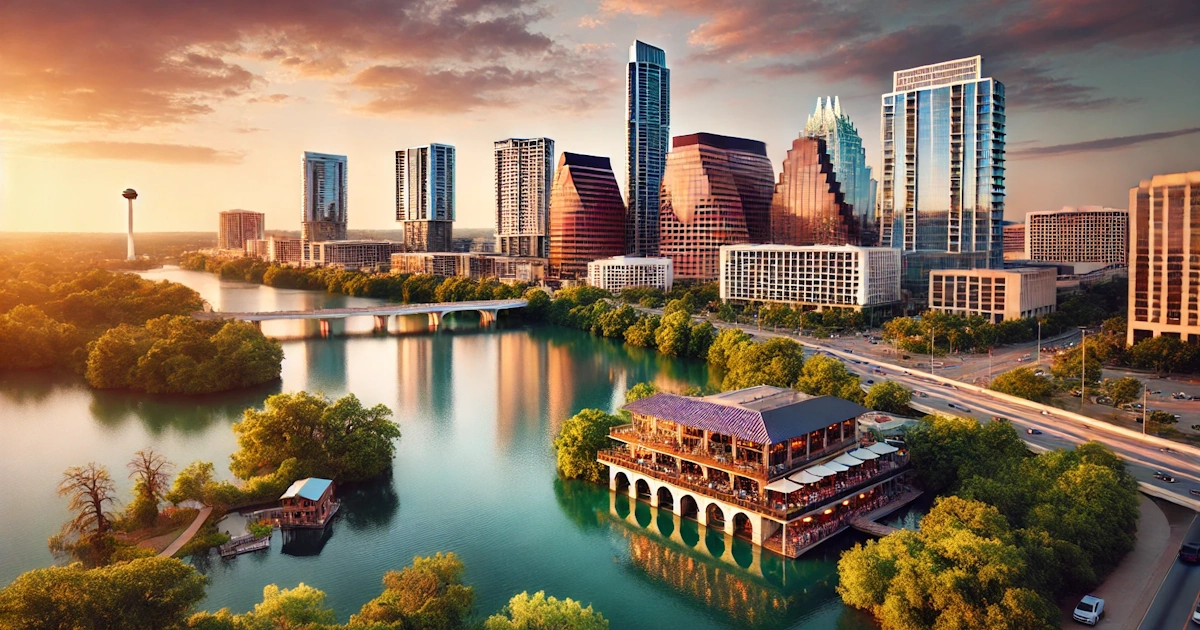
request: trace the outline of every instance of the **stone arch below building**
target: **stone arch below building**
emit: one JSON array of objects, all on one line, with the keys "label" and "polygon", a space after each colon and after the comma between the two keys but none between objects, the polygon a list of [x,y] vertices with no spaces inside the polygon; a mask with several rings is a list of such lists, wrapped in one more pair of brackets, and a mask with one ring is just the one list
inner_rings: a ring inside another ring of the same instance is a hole
[{"label": "stone arch below building", "polygon": [[650,486],[646,479],[638,478],[635,483],[636,496],[639,500],[644,499],[649,501],[652,494],[651,491]]},{"label": "stone arch below building", "polygon": [[695,498],[688,494],[683,494],[679,501],[679,513],[681,517],[699,521],[699,506]]},{"label": "stone arch below building", "polygon": [[619,471],[614,474],[613,490],[620,493],[627,493],[631,483],[629,478],[623,471]]},{"label": "stone arch below building", "polygon": [[674,499],[670,488],[662,484],[656,491],[657,501],[657,507],[664,510],[673,511],[674,507]]},{"label": "stone arch below building", "polygon": [[710,502],[705,509],[705,519],[704,523],[708,528],[720,531],[724,531],[726,523],[726,517],[724,511],[720,505],[715,502]]},{"label": "stone arch below building", "polygon": [[738,511],[734,514],[732,522],[733,530],[733,536],[753,541],[755,539],[754,534],[754,525],[750,517],[746,513]]}]

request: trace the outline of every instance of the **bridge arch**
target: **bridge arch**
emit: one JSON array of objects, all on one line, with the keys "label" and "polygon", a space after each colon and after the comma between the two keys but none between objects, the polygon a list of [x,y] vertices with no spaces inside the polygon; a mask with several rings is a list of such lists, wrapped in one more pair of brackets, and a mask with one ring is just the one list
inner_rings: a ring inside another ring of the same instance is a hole
[{"label": "bridge arch", "polygon": [[612,490],[623,494],[627,494],[631,483],[627,475],[623,471],[619,471],[614,474]]},{"label": "bridge arch", "polygon": [[710,528],[723,531],[725,529],[726,519],[724,512],[719,505],[715,503],[709,503],[705,511],[705,525]]},{"label": "bridge arch", "polygon": [[743,538],[749,540],[754,540],[754,527],[752,522],[748,515],[739,511],[733,517],[733,533],[735,537]]},{"label": "bridge arch", "polygon": [[635,484],[637,499],[649,501],[651,496],[651,491],[648,482],[644,479],[639,478]]}]

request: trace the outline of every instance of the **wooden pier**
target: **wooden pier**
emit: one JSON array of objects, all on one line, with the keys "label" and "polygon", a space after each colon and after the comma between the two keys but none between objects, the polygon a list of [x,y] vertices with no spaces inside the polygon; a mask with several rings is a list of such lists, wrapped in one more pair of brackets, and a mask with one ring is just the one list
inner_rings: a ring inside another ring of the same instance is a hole
[{"label": "wooden pier", "polygon": [[882,537],[899,530],[897,528],[879,523],[877,520],[892,513],[915,500],[924,493],[918,490],[912,490],[874,511],[861,515],[850,520],[849,525],[857,530],[873,536]]},{"label": "wooden pier", "polygon": [[229,542],[224,544],[219,547],[219,552],[222,558],[232,557],[243,553],[247,553],[269,548],[270,544],[271,536],[255,537],[252,533],[232,538]]}]

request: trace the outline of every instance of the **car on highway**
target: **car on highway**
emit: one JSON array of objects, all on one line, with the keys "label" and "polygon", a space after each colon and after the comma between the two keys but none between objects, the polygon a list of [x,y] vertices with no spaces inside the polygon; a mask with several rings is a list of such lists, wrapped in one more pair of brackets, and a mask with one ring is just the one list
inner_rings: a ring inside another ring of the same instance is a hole
[{"label": "car on highway", "polygon": [[1199,489],[1194,488],[1189,490],[1189,493],[1193,495],[1193,496],[1197,496],[1200,497],[1200,489]]},{"label": "car on highway", "polygon": [[1040,369],[1039,369],[1034,372],[1035,377],[1036,376],[1040,377],[1045,375],[1045,371]]},{"label": "car on highway", "polygon": [[866,384],[871,385],[875,384],[875,381],[871,379],[866,380]]},{"label": "car on highway", "polygon": [[905,370],[904,369],[903,374],[907,376],[911,376],[911,374],[909,371]]},{"label": "car on highway", "polygon": [[1178,553],[1178,558],[1185,563],[1195,563],[1200,562],[1200,542],[1196,541],[1185,541],[1181,546]]},{"label": "car on highway", "polygon": [[922,391],[918,391],[916,392],[915,392],[918,396],[919,397],[923,398],[927,398],[928,396],[929,395]]},{"label": "car on highway", "polygon": [[1200,624],[1200,604],[1197,604],[1197,606],[1193,613],[1192,618],[1193,623]]},{"label": "car on highway", "polygon": [[960,404],[954,403],[948,403],[948,407],[966,412],[972,411],[967,407]]},{"label": "car on highway", "polygon": [[1042,435],[1043,433],[1042,431],[1037,429],[1031,428],[1030,428],[1026,430],[1027,434],[1034,435]]},{"label": "car on highway", "polygon": [[1085,595],[1080,602],[1075,608],[1072,615],[1073,619],[1080,622],[1094,627],[1104,614],[1104,600],[1091,595]]},{"label": "car on highway", "polygon": [[1043,410],[1039,413],[1041,413],[1041,415],[1047,416],[1051,415],[1047,410]]},{"label": "car on highway", "polygon": [[1153,396],[1154,395],[1162,394],[1162,391],[1160,390],[1154,390],[1150,392]]},{"label": "car on highway", "polygon": [[1153,472],[1153,478],[1169,483],[1176,483],[1177,480],[1172,476],[1166,473],[1157,470]]}]

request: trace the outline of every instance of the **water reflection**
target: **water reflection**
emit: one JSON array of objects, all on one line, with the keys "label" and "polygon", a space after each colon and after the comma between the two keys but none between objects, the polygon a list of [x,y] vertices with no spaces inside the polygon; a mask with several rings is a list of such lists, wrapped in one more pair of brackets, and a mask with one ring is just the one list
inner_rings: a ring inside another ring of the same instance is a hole
[{"label": "water reflection", "polygon": [[89,389],[80,377],[48,371],[30,371],[26,372],[0,371],[0,398],[13,404],[35,406],[46,401],[51,395],[66,389],[73,389],[84,391]]},{"label": "water reflection", "polygon": [[394,472],[390,470],[379,478],[369,482],[356,484],[346,484],[339,486],[338,492],[342,505],[339,518],[352,530],[368,530],[380,528],[385,529],[390,526],[399,509],[400,499],[394,484]]},{"label": "water reflection", "polygon": [[331,522],[321,529],[301,529],[285,530],[282,535],[283,541],[281,552],[286,555],[298,557],[309,557],[319,555],[333,535],[333,531],[336,526],[336,522]]},{"label": "water reflection", "polygon": [[157,436],[169,430],[194,435],[203,433],[216,423],[230,425],[241,420],[246,408],[261,407],[266,398],[281,391],[281,380],[261,385],[218,394],[198,396],[149,395],[137,392],[118,390],[90,390],[89,412],[100,424],[111,429],[119,428],[131,419],[137,419],[150,435]]},{"label": "water reflection", "polygon": [[560,508],[568,518],[584,531],[600,531],[607,521],[603,516],[608,492],[604,487],[576,480],[565,480],[556,475],[553,486],[556,500]]},{"label": "water reflection", "polygon": [[751,628],[797,627],[819,614],[826,618],[820,622],[842,628],[871,628],[870,618],[853,611],[844,610],[839,613],[827,609],[831,600],[836,599],[836,561],[842,551],[858,539],[852,536],[830,542],[830,549],[818,550],[800,560],[783,559],[745,541],[705,527],[694,521],[595,486],[591,492],[565,484],[556,484],[556,493],[561,486],[570,501],[559,501],[574,516],[588,513],[585,496],[594,504],[597,494],[608,494],[609,500],[608,521],[628,543],[628,557],[633,568],[652,583],[682,595],[701,608],[719,610],[738,627]]}]

